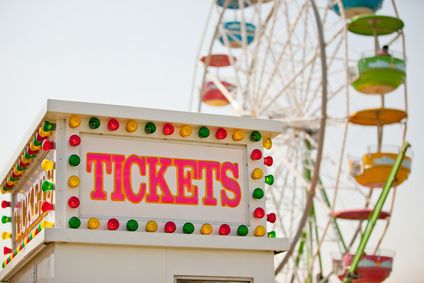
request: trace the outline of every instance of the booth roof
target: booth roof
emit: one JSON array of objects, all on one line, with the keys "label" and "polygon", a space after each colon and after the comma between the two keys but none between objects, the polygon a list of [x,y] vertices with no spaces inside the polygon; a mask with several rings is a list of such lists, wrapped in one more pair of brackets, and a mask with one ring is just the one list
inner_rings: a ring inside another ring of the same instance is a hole
[{"label": "booth roof", "polygon": [[90,117],[92,116],[105,117],[163,122],[170,122],[181,125],[184,124],[231,128],[247,130],[258,130],[271,137],[271,138],[276,136],[283,131],[285,127],[283,123],[279,121],[246,117],[241,117],[178,111],[115,105],[70,101],[56,100],[48,99],[46,103],[23,139],[9,163],[2,169],[0,177],[0,183],[3,183],[12,167],[16,162],[35,132],[44,120],[50,120],[65,119],[73,115],[78,115],[82,117]]}]

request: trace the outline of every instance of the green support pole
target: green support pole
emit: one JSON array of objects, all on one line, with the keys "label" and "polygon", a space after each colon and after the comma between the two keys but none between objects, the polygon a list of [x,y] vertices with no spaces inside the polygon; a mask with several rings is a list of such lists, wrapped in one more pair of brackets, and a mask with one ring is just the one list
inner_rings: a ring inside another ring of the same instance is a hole
[{"label": "green support pole", "polygon": [[353,259],[347,275],[344,280],[345,283],[351,283],[355,272],[359,264],[360,259],[364,252],[366,246],[374,228],[391,188],[395,180],[407,150],[410,146],[409,142],[405,142],[402,147],[393,166],[389,176],[384,186],[380,196],[368,220],[367,225],[363,234],[357,250]]}]

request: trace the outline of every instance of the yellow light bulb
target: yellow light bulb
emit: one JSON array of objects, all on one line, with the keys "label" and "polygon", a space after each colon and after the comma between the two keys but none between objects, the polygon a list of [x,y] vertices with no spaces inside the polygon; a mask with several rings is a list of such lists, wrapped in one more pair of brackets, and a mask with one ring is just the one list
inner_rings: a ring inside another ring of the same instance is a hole
[{"label": "yellow light bulb", "polygon": [[79,117],[75,116],[71,116],[69,120],[69,125],[71,128],[75,128],[80,126],[81,122]]},{"label": "yellow light bulb", "polygon": [[40,128],[39,131],[38,130],[40,136],[43,137],[48,137],[50,133],[51,132],[46,132],[42,130],[44,129]]},{"label": "yellow light bulb", "polygon": [[126,125],[126,131],[131,133],[136,131],[138,127],[138,126],[137,122],[133,120],[129,120]]},{"label": "yellow light bulb", "polygon": [[254,234],[255,236],[260,237],[264,236],[266,233],[266,228],[264,226],[260,225],[258,225],[255,229]]},{"label": "yellow light bulb", "polygon": [[263,177],[263,173],[262,169],[258,168],[255,168],[252,172],[251,176],[252,178],[252,179],[256,180],[261,178]]},{"label": "yellow light bulb", "polygon": [[88,219],[87,224],[87,228],[93,230],[98,229],[100,226],[100,222],[98,218],[92,217]]},{"label": "yellow light bulb", "polygon": [[19,176],[23,174],[25,172],[23,171],[18,171],[15,166],[13,169],[14,174]]},{"label": "yellow light bulb", "polygon": [[5,240],[12,238],[11,237],[11,233],[7,232],[2,232],[2,239]]},{"label": "yellow light bulb", "polygon": [[74,188],[78,187],[80,183],[80,178],[78,176],[72,175],[74,176],[69,177],[68,182],[69,187]]},{"label": "yellow light bulb", "polygon": [[41,146],[35,146],[32,141],[30,144],[30,149],[33,151],[37,151],[41,149]]},{"label": "yellow light bulb", "polygon": [[263,147],[266,149],[271,149],[272,147],[272,142],[270,138],[265,138],[267,139],[264,139],[263,143]]},{"label": "yellow light bulb", "polygon": [[21,160],[23,164],[27,164],[30,163],[31,160],[26,159],[23,154],[21,157]]},{"label": "yellow light bulb", "polygon": [[191,135],[192,133],[192,128],[190,126],[186,125],[185,125],[183,126],[182,126],[180,130],[180,134],[182,137],[186,137]]},{"label": "yellow light bulb", "polygon": [[43,221],[41,224],[41,228],[43,229],[44,228],[54,228],[54,223],[52,222],[47,221]]},{"label": "yellow light bulb", "polygon": [[155,221],[151,220],[146,223],[145,230],[148,232],[156,232],[158,228],[158,224]]},{"label": "yellow light bulb", "polygon": [[51,160],[45,159],[44,159],[41,164],[42,169],[45,171],[53,170],[55,167],[55,162]]},{"label": "yellow light bulb", "polygon": [[236,141],[240,141],[244,139],[245,137],[245,132],[241,130],[235,130],[232,136],[233,140]]},{"label": "yellow light bulb", "polygon": [[213,231],[213,226],[210,224],[206,223],[202,225],[201,230],[201,234],[206,235],[210,235]]}]

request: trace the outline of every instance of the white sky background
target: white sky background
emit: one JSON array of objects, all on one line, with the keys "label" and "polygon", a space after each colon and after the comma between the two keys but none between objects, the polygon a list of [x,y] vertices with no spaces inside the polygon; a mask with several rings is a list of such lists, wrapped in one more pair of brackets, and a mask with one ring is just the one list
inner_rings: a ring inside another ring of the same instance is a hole
[{"label": "white sky background", "polygon": [[[205,21],[211,1],[188,0],[184,1],[86,0],[65,1],[61,0],[32,0],[10,1],[0,0],[0,118],[1,122],[0,155],[0,172],[9,161],[47,98],[51,98],[183,110],[187,110],[190,97],[193,69]],[[424,214],[424,175],[421,170],[424,166],[423,144],[424,96],[420,82],[423,78],[424,57],[423,52],[424,2],[417,0],[397,1],[398,9],[406,25],[405,30],[407,40],[409,108],[408,140],[414,145],[413,172],[409,180],[399,188],[395,210],[383,247],[396,250],[394,270],[388,282],[422,282],[424,271],[422,262],[424,231],[421,219]]]}]

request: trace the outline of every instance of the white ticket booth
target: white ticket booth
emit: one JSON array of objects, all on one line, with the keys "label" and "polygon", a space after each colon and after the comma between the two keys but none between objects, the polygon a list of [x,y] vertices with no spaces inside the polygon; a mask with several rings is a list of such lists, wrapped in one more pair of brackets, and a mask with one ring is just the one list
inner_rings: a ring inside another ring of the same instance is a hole
[{"label": "white ticket booth", "polygon": [[1,174],[1,189],[9,201],[3,196],[2,207],[11,213],[2,216],[2,237],[5,246],[0,281],[13,283],[24,282],[156,282],[161,283],[250,282],[261,283],[274,282],[274,253],[288,249],[288,239],[275,238],[275,234],[267,230],[267,221],[275,222],[275,213],[266,210],[266,188],[272,187],[274,177],[266,172],[273,160],[269,155],[272,139],[282,131],[282,125],[275,121],[87,103],[48,100],[45,108],[14,157]]}]

